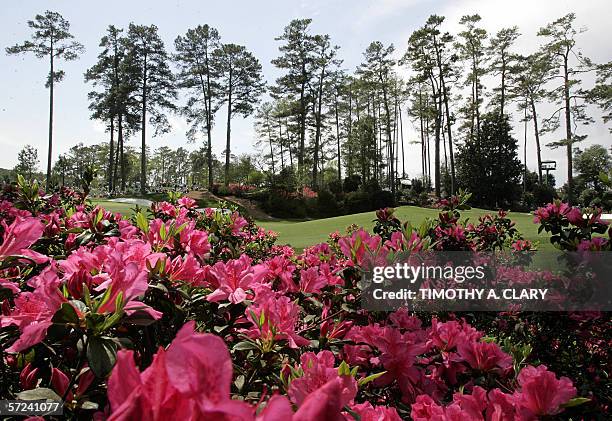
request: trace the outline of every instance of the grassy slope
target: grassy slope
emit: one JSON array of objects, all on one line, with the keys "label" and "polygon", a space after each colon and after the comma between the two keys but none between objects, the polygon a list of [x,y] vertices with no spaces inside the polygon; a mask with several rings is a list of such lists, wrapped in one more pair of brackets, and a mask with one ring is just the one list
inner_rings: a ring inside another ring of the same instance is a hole
[{"label": "grassy slope", "polygon": [[[374,212],[363,213],[302,222],[290,221],[258,221],[258,224],[279,234],[278,244],[289,244],[298,250],[327,240],[328,234],[337,230],[343,233],[346,227],[352,224],[359,225],[371,230],[373,226]],[[533,223],[533,216],[525,213],[510,213],[510,218],[515,221],[518,229],[526,239],[533,241],[540,241],[539,250],[552,250],[547,235],[540,236],[537,232],[537,225]],[[403,206],[396,209],[396,216],[402,221],[410,220],[414,225],[418,225],[426,217],[433,218],[437,217],[438,211],[434,209],[421,208],[412,206]],[[119,212],[125,215],[131,215],[133,205],[99,200],[93,201],[113,212]],[[462,212],[462,220],[467,217],[472,222],[477,222],[478,217],[492,211],[478,209],[471,210]]]},{"label": "grassy slope", "polygon": [[105,208],[105,209],[114,213],[118,212],[126,216],[131,216],[133,212],[132,209],[136,205],[126,203],[112,202],[113,201],[93,199],[92,201],[94,205],[100,205]]},{"label": "grassy slope", "polygon": [[[301,249],[310,245],[325,241],[330,233],[337,230],[342,234],[347,226],[355,224],[371,230],[373,226],[374,212],[363,213],[303,222],[286,221],[272,222],[258,222],[261,226],[279,233],[279,244],[287,243],[296,248]],[[516,222],[517,228],[528,240],[540,242],[539,250],[548,250],[552,249],[547,237],[538,235],[537,230],[537,225],[533,223],[533,216],[525,213],[510,213],[510,218]],[[409,206],[403,206],[396,209],[396,216],[403,222],[409,220],[415,225],[419,225],[425,217],[434,218],[438,215],[438,210]],[[478,217],[491,212],[486,210],[478,209],[471,210],[462,212],[462,220],[467,217],[472,222],[477,222]]]}]

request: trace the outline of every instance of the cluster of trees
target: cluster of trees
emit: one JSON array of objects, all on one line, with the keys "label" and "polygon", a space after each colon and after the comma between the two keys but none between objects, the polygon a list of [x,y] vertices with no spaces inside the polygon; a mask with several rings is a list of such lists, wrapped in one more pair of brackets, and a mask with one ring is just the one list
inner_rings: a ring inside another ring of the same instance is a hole
[{"label": "cluster of trees", "polygon": [[[581,30],[575,28],[575,14],[568,14],[541,28],[537,34],[543,42],[533,54],[519,55],[513,47],[520,34],[516,25],[490,35],[482,26],[479,14],[462,16],[458,34],[443,32],[444,17],[433,15],[409,37],[406,50],[397,55],[394,46],[375,41],[364,50],[362,63],[352,72],[343,68],[339,50],[327,34],[312,34],[310,18],[292,20],[278,37],[279,55],[271,62],[282,74],[266,88],[259,60],[243,46],[223,43],[217,30],[207,25],[200,25],[175,38],[173,52],[168,51],[155,26],[130,24],[128,28],[109,27],[100,42],[98,61],[86,71],[84,80],[95,87],[89,94],[92,117],[105,123],[109,138],[105,153],[105,175],[109,191],[124,190],[135,167],[126,140],[140,134],[139,188],[145,193],[149,175],[155,183],[165,178],[165,162],[173,157],[147,156],[147,134],[150,127],[156,136],[169,131],[168,113],[181,113],[191,126],[186,134],[189,140],[204,139],[204,148],[196,152],[198,159],[188,159],[211,187],[215,176],[211,134],[217,112],[224,106],[227,115],[224,169],[222,178],[227,185],[231,179],[231,118],[255,113],[257,140],[271,183],[277,174],[288,174],[298,185],[320,190],[349,177],[358,177],[364,186],[376,184],[396,194],[399,179],[406,178],[406,161],[416,159],[405,152],[404,119],[412,120],[419,129],[421,170],[427,187],[431,184],[436,195],[452,194],[461,187],[474,191],[479,203],[497,207],[513,195],[498,193],[527,183],[527,155],[518,160],[518,142],[511,134],[512,113],[520,112],[526,130],[529,123],[533,126],[533,139],[531,143],[525,130],[525,152],[533,142],[537,163],[537,183],[542,184],[542,136],[562,130],[561,138],[548,143],[549,147],[564,147],[567,152],[567,196],[571,201],[576,190],[573,165],[575,145],[586,137],[578,132],[579,125],[594,121],[584,112],[588,102],[601,106],[604,122],[612,120],[612,63],[597,65],[582,54],[577,44]],[[51,174],[53,86],[63,75],[55,61],[76,59],[83,48],[69,33],[69,23],[58,13],[46,12],[28,23],[33,30],[32,40],[6,49],[9,54],[32,52],[38,57],[49,59],[50,116],[47,179]],[[596,86],[584,88],[581,74],[596,71]],[[543,103],[555,103],[554,113],[542,114]],[[154,160],[161,162],[162,173],[148,171]],[[178,168],[179,178],[186,181],[186,169]],[[185,159],[189,154],[180,149],[174,152]]]},{"label": "cluster of trees", "polygon": [[[284,73],[270,89],[271,101],[262,104],[256,115],[260,146],[266,155],[273,172],[288,166],[294,168],[301,182],[317,188],[326,182],[319,177],[322,172],[338,179],[359,174],[364,184],[372,178],[395,193],[396,178],[405,176],[406,159],[402,115],[406,115],[420,129],[421,167],[426,183],[432,183],[436,195],[451,194],[460,187],[470,189],[481,204],[497,206],[520,195],[521,180],[527,178],[526,155],[521,164],[518,158],[518,142],[511,134],[511,114],[519,111],[526,127],[531,122],[539,185],[545,184],[542,172],[542,136],[563,129],[562,138],[548,143],[550,148],[563,147],[567,150],[567,196],[570,201],[577,188],[574,184],[573,153],[576,144],[586,138],[577,131],[579,126],[593,121],[584,110],[588,103],[598,104],[604,112],[604,123],[611,120],[612,64],[596,65],[579,50],[577,43],[581,30],[575,29],[575,14],[569,14],[540,29],[537,34],[543,42],[533,54],[522,55],[513,50],[520,33],[518,27],[512,26],[489,35],[482,26],[480,15],[466,15],[460,19],[461,30],[457,35],[442,31],[444,17],[433,15],[409,37],[407,49],[399,62],[395,61],[394,46],[373,42],[367,47],[361,63],[351,75],[343,69],[328,35],[310,34],[310,19],[293,20],[276,40],[281,42],[279,57],[272,62]],[[583,87],[581,74],[597,71],[597,82],[590,90]],[[544,115],[542,103],[555,103],[554,112]],[[405,79],[400,72],[407,69],[410,77]],[[525,151],[529,144],[525,132]]]},{"label": "cluster of trees", "polygon": [[[205,147],[190,152],[181,146],[175,149],[164,146],[152,150],[148,145],[146,149],[147,169],[147,177],[150,189],[159,190],[181,188],[199,188],[206,185],[208,180],[207,152]],[[90,171],[94,173],[94,181],[91,186],[101,193],[107,191],[107,182],[113,175],[108,172],[109,143],[104,142],[99,144],[87,145],[80,143],[70,148],[68,152],[60,155],[52,168],[52,183],[63,186],[81,186]],[[229,177],[232,182],[253,185],[260,185],[264,179],[262,163],[251,155],[244,154],[236,156],[232,155],[229,167]],[[124,170],[125,191],[137,192],[140,187],[140,151],[126,144],[123,153],[123,160],[119,165]],[[40,177],[39,167],[38,150],[27,144],[18,154],[18,162],[10,174],[6,173],[6,177],[14,179],[18,173],[28,180]],[[225,173],[225,164],[213,154],[212,165],[214,174],[221,175]]]},{"label": "cluster of trees", "polygon": [[[168,52],[156,26],[130,24],[127,30],[110,25],[100,42],[98,60],[85,74],[85,81],[91,83],[95,89],[89,93],[91,117],[105,123],[109,138],[107,162],[107,183],[109,191],[114,191],[118,184],[123,191],[128,178],[126,152],[126,141],[130,137],[140,133],[140,189],[145,194],[147,183],[147,128],[152,127],[156,136],[165,133],[170,129],[168,112],[178,112],[185,116],[190,125],[187,137],[194,140],[202,133],[206,134],[206,162],[209,186],[213,181],[214,160],[212,155],[211,134],[216,112],[222,107],[227,109],[225,164],[225,182],[229,182],[231,149],[231,120],[236,115],[249,116],[265,87],[260,63],[243,45],[223,44],[217,30],[207,25],[201,25],[176,38],[174,55]],[[38,58],[50,58],[50,73],[47,84],[50,89],[50,115],[47,184],[51,177],[53,102],[53,83],[61,80],[64,72],[55,70],[55,59],[73,60],[84,48],[72,39],[68,21],[57,13],[48,11],[43,15],[38,15],[27,24],[34,29],[32,40],[6,49],[9,54],[33,52]],[[184,104],[178,104],[178,92],[183,92],[187,98]]]}]

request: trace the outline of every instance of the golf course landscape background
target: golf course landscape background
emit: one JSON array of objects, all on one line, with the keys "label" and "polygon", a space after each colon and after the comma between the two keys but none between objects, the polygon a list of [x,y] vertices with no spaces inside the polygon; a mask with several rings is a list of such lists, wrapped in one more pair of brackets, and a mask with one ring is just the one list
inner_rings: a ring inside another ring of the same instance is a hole
[{"label": "golf course landscape background", "polygon": [[610,47],[610,1],[338,0],[200,2],[194,0],[81,2],[60,0],[51,2],[13,2],[3,5],[0,74],[0,418],[13,420],[416,421],[459,421],[610,420],[612,411],[612,276],[612,57]]}]

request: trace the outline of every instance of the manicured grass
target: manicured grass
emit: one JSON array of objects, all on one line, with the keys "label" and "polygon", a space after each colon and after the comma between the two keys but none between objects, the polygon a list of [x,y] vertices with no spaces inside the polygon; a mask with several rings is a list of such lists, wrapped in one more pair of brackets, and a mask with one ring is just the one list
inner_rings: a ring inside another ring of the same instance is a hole
[{"label": "manicured grass", "polygon": [[[259,221],[259,225],[279,233],[278,244],[289,244],[298,250],[327,240],[328,234],[337,230],[343,235],[346,227],[352,224],[361,226],[371,231],[375,217],[375,212],[369,212],[301,222],[289,221]],[[516,224],[517,229],[522,233],[525,238],[534,242],[538,241],[540,250],[553,250],[545,233],[540,236],[537,232],[538,225],[533,223],[533,215],[524,213],[511,212],[509,216]],[[396,216],[403,222],[408,220],[417,227],[425,218],[436,218],[439,212],[438,210],[411,206],[403,206],[396,209]],[[462,212],[461,220],[468,218],[470,222],[476,223],[479,217],[493,211],[479,209],[473,209]]]},{"label": "manicured grass", "polygon": [[134,204],[126,203],[114,202],[106,200],[101,200],[95,199],[91,201],[95,205],[99,205],[111,212],[116,213],[118,212],[127,217],[131,217],[133,213]]},{"label": "manicured grass", "polygon": [[[288,244],[299,250],[304,248],[327,240],[329,233],[338,230],[341,234],[345,234],[345,228],[352,224],[361,226],[371,231],[375,217],[375,212],[362,213],[322,219],[301,222],[297,221],[256,221],[259,225],[267,229],[275,231],[279,234],[278,244]],[[508,215],[516,224],[517,229],[522,233],[525,238],[534,242],[539,242],[538,250],[554,250],[546,233],[537,234],[538,225],[533,223],[533,215],[524,213],[512,212]],[[425,218],[436,218],[439,211],[435,209],[422,208],[413,206],[404,206],[396,208],[396,216],[403,222],[409,220],[417,227]],[[104,200],[93,200],[94,204],[100,204],[109,211],[121,213],[127,217],[132,216],[134,205],[130,204],[113,202]],[[493,211],[479,209],[473,209],[462,212],[461,220],[467,218],[471,222],[476,223],[479,217]]]}]

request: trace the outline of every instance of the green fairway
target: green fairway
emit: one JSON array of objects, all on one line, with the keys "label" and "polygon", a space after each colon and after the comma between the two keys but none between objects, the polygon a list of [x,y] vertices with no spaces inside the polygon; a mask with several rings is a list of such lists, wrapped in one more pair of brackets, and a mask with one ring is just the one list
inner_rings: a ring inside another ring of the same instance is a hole
[{"label": "green fairway", "polygon": [[133,212],[133,208],[135,208],[134,204],[115,202],[110,201],[106,200],[99,200],[95,199],[91,201],[95,205],[99,205],[106,209],[106,210],[110,211],[114,213],[118,212],[127,217],[131,216]]},{"label": "green fairway", "polygon": [[[279,233],[278,244],[288,244],[299,249],[328,240],[328,234],[337,230],[344,235],[345,228],[353,223],[369,230],[373,229],[373,221],[375,217],[375,212],[369,212],[356,214],[316,220],[302,222],[288,221],[259,221],[259,225]],[[523,234],[525,238],[534,242],[539,241],[539,250],[553,250],[546,235],[539,235],[537,231],[538,225],[533,223],[533,215],[524,213],[513,212],[508,215],[516,224],[517,229]],[[408,220],[417,226],[426,218],[436,218],[439,212],[438,210],[411,206],[396,207],[396,216],[403,222]],[[473,209],[462,212],[461,220],[468,218],[470,222],[477,223],[478,217],[493,211],[479,209]]]},{"label": "green fairway", "polygon": [[[257,221],[257,223],[267,229],[275,231],[279,234],[278,244],[288,244],[299,250],[304,248],[327,240],[329,234],[337,230],[342,234],[346,233],[345,228],[352,224],[361,226],[371,231],[375,217],[375,212],[362,213],[322,219],[301,222],[297,221]],[[539,243],[539,250],[553,250],[546,234],[539,235],[537,231],[538,225],[533,223],[533,215],[524,213],[512,212],[508,215],[516,224],[517,229],[521,232],[526,239]],[[417,227],[425,218],[436,218],[439,212],[435,209],[423,208],[412,206],[404,206],[396,208],[396,216],[403,222],[409,220]],[[105,200],[93,200],[94,204],[99,204],[110,211],[121,213],[126,216],[132,216],[134,205],[130,204],[113,202]],[[478,217],[493,211],[479,209],[473,209],[462,212],[461,220],[468,218],[470,222],[477,223]]]}]

